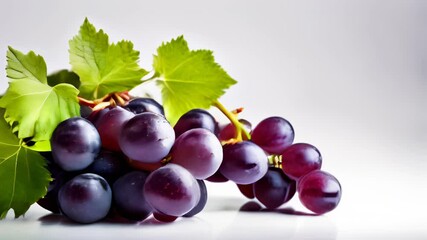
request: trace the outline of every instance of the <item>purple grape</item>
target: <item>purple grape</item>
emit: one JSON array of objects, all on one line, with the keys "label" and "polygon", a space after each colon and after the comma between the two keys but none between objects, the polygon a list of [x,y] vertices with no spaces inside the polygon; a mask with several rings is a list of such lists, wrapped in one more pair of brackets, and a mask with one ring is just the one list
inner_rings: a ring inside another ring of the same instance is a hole
[{"label": "purple grape", "polygon": [[166,215],[179,217],[187,213],[196,206],[200,199],[200,187],[196,180],[189,171],[177,164],[170,163],[154,171],[148,176],[144,188],[144,194],[147,201],[153,208],[153,212],[157,212]]},{"label": "purple grape", "polygon": [[294,130],[291,124],[285,119],[281,117],[269,117],[260,122],[254,129],[251,135],[252,139],[250,139],[264,150],[270,154],[282,154],[285,149],[293,143],[294,137]]},{"label": "purple grape", "polygon": [[118,106],[113,108],[98,118],[95,125],[100,135],[103,148],[113,151],[121,151],[119,144],[119,138],[121,129],[124,123],[131,119],[135,114],[132,113]]},{"label": "purple grape", "polygon": [[126,173],[129,172],[130,168],[127,163],[125,156],[118,152],[108,151],[109,150],[102,149],[101,151],[95,159],[94,162],[85,169],[84,172],[97,174],[103,177],[110,184],[114,183],[115,180]]},{"label": "purple grape", "polygon": [[158,114],[146,112],[137,115],[125,123],[120,134],[119,143],[124,154],[133,160],[140,161],[146,163],[154,163],[159,162],[168,154],[174,143],[175,139],[175,134],[173,129],[165,118]]},{"label": "purple grape", "polygon": [[202,109],[193,109],[181,116],[174,127],[174,129],[176,137],[191,129],[198,128],[204,128],[210,131],[215,134],[217,133],[218,127],[217,123],[213,116],[207,111]]},{"label": "purple grape", "polygon": [[[236,137],[236,129],[234,125],[235,124],[230,123],[225,126],[219,131],[218,137],[220,141],[227,141],[231,139]],[[243,126],[248,133],[251,132],[252,126],[250,122],[244,119],[239,119],[239,121]]]},{"label": "purple grape", "polygon": [[291,199],[295,193],[296,187],[296,183],[284,174],[282,170],[274,167],[270,167],[266,174],[259,180],[255,182],[253,188],[255,197],[263,204],[269,209],[274,209],[278,207]]},{"label": "purple grape", "polygon": [[223,158],[222,145],[214,134],[208,130],[201,128],[194,129],[190,129],[178,137],[175,142],[170,154],[172,158],[171,162],[182,166],[188,170],[197,179],[205,179],[215,173],[219,168]]},{"label": "purple grape", "polygon": [[297,189],[300,201],[305,207],[315,213],[319,214],[323,214],[328,212],[336,208],[340,201],[342,193],[341,186],[338,180],[332,175],[326,172],[320,170],[316,170],[309,173],[303,177],[299,179]]},{"label": "purple grape", "polygon": [[208,196],[207,189],[205,184],[203,180],[197,180],[200,190],[200,199],[195,207],[183,216],[186,217],[191,217],[201,212],[204,208],[207,202]]},{"label": "purple grape", "polygon": [[295,180],[303,176],[312,171],[320,169],[322,164],[322,157],[318,149],[310,144],[302,143],[298,143],[292,145],[285,150],[282,155],[282,168],[285,174]]},{"label": "purple grape", "polygon": [[153,99],[149,98],[134,98],[125,105],[124,108],[136,114],[142,113],[145,112],[151,112],[159,114],[164,116],[164,110],[163,106]]},{"label": "purple grape", "polygon": [[264,151],[258,146],[252,142],[248,141],[244,141],[231,144],[227,144],[223,146],[223,161],[220,167],[220,171],[225,177],[234,182],[238,184],[249,184],[253,183],[257,181],[267,172],[268,168],[268,160],[266,155]]},{"label": "purple grape", "polygon": [[58,200],[60,208],[63,214],[70,218],[72,220],[81,223],[90,223],[98,221],[104,218],[108,213],[110,209],[112,198],[112,193],[110,187],[104,178],[98,175],[89,173],[85,173],[75,177],[66,183],[59,191]]},{"label": "purple grape", "polygon": [[151,206],[147,202],[145,198],[143,188],[149,173],[142,171],[133,171],[128,173],[117,179],[113,186],[114,200],[114,205],[119,214],[127,219],[140,221],[145,219],[151,214],[152,210]]},{"label": "purple grape", "polygon": [[67,171],[71,171],[82,170],[91,164],[99,152],[101,147],[101,142],[100,137],[95,127],[86,119],[78,117],[70,118],[62,122],[55,128],[50,141],[51,142],[52,154],[55,162],[63,169]]}]

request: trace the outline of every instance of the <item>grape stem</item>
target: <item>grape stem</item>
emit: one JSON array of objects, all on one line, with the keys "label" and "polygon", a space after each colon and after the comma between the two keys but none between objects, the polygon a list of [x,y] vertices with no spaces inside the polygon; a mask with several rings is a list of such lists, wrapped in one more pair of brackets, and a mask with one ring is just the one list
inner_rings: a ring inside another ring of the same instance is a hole
[{"label": "grape stem", "polygon": [[235,127],[236,130],[236,134],[235,139],[239,142],[243,140],[244,139],[250,139],[250,135],[246,130],[242,124],[238,121],[236,114],[233,113],[226,109],[224,105],[223,105],[217,100],[213,102],[213,106],[214,106],[220,110],[230,121]]}]

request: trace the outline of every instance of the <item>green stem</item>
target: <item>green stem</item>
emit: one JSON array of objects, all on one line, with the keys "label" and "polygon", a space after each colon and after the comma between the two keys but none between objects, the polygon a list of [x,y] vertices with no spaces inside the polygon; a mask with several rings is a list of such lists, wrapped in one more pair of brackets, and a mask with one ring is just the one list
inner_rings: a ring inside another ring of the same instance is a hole
[{"label": "green stem", "polygon": [[244,135],[246,139],[250,139],[250,135],[245,129],[243,126],[238,120],[235,114],[234,114],[229,111],[217,100],[212,104],[216,107],[228,118],[235,127],[236,131],[236,134],[235,139],[238,141],[242,141],[243,139],[242,135],[243,136]]}]

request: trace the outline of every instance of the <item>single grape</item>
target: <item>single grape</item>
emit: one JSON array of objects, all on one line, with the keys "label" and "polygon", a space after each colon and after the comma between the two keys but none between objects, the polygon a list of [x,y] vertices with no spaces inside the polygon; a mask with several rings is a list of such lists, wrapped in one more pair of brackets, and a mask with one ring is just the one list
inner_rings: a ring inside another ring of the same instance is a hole
[{"label": "single grape", "polygon": [[124,108],[136,114],[142,113],[145,112],[151,112],[159,114],[164,116],[164,110],[163,106],[158,103],[158,102],[151,98],[134,98],[125,105]]},{"label": "single grape", "polygon": [[[220,141],[227,141],[231,139],[236,137],[236,129],[234,125],[235,124],[230,123],[226,125],[219,131],[218,137]],[[252,126],[250,122],[244,119],[239,119],[239,121],[243,126],[245,130],[249,133],[251,132]]]},{"label": "single grape", "polygon": [[125,156],[118,152],[109,151],[109,150],[102,149],[92,164],[87,167],[83,172],[92,173],[102,176],[110,184],[114,183],[115,180],[126,173],[129,172],[130,168],[127,163]]},{"label": "single grape", "polygon": [[238,184],[249,184],[253,183],[257,181],[267,172],[268,168],[268,159],[264,151],[258,146],[254,143],[249,141],[243,141],[231,144],[227,144],[223,146],[223,161],[220,167],[220,170],[223,175],[230,180]]},{"label": "single grape", "polygon": [[305,207],[315,213],[319,214],[323,214],[328,212],[336,208],[339,203],[341,198],[342,192],[341,186],[338,180],[332,175],[326,172],[320,170],[316,170],[311,172],[299,179],[297,186],[298,195],[301,202]]},{"label": "single grape", "polygon": [[270,167],[266,174],[259,180],[253,184],[253,189],[255,197],[263,204],[269,209],[274,209],[278,207],[286,202],[290,200],[295,193],[296,183],[282,172],[280,168]]},{"label": "single grape", "polygon": [[177,138],[171,150],[171,162],[182,166],[188,170],[197,179],[205,179],[215,173],[220,167],[223,157],[222,146],[217,137],[211,131],[201,128],[197,128],[188,130]]},{"label": "single grape", "polygon": [[109,212],[112,200],[112,193],[110,187],[104,178],[98,175],[89,173],[85,173],[75,177],[66,183],[59,191],[58,200],[61,212],[72,220],[81,223],[90,223],[98,221],[104,218]]},{"label": "single grape", "polygon": [[168,154],[174,143],[175,139],[174,131],[167,120],[163,117],[161,115],[149,112],[145,112],[137,115],[125,123],[120,134],[119,143],[123,153],[131,159],[145,163],[154,163],[159,162]]},{"label": "single grape", "polygon": [[213,174],[213,175],[205,179],[207,180],[207,181],[220,183],[222,182],[226,182],[229,180],[223,175],[222,174],[219,169]]},{"label": "single grape", "polygon": [[115,181],[113,188],[114,206],[119,214],[128,219],[133,220],[140,221],[145,219],[151,214],[152,210],[151,206],[147,202],[145,197],[143,188],[149,173],[142,171],[133,171],[124,175]]},{"label": "single grape", "polygon": [[252,139],[250,139],[264,150],[270,154],[282,154],[285,149],[293,143],[294,137],[294,130],[291,124],[285,119],[281,117],[269,117],[260,122],[253,130],[251,135]]},{"label": "single grape", "polygon": [[96,125],[95,125],[99,133],[101,138],[102,146],[106,149],[113,151],[121,151],[119,144],[119,138],[121,129],[124,123],[131,119],[135,114],[132,113],[118,106],[113,108],[100,117],[97,121]]},{"label": "single grape", "polygon": [[55,129],[50,140],[53,158],[55,162],[63,169],[67,171],[71,171],[82,170],[91,164],[99,152],[101,147],[101,139],[95,127],[86,119],[78,117],[74,117],[61,122]]},{"label": "single grape", "polygon": [[218,129],[218,125],[215,119],[208,111],[201,109],[193,109],[181,116],[174,127],[174,129],[176,137],[191,129],[198,128],[204,128],[210,131],[215,134],[217,133]]},{"label": "single grape", "polygon": [[200,199],[200,187],[196,180],[189,171],[177,164],[170,163],[152,172],[147,179],[144,188],[144,194],[147,201],[152,207],[154,212],[162,213],[166,215],[179,217],[187,213],[196,206]]},{"label": "single grape", "polygon": [[239,190],[243,195],[249,199],[254,199],[255,197],[254,193],[253,184],[236,184]]},{"label": "single grape", "polygon": [[196,206],[194,208],[184,215],[182,216],[187,217],[191,217],[201,212],[204,208],[207,202],[208,197],[207,188],[203,180],[197,180],[200,190],[200,199]]},{"label": "single grape", "polygon": [[310,144],[304,143],[297,143],[292,145],[285,150],[282,155],[282,168],[286,175],[296,180],[312,171],[320,169],[322,164],[322,157],[318,149]]}]

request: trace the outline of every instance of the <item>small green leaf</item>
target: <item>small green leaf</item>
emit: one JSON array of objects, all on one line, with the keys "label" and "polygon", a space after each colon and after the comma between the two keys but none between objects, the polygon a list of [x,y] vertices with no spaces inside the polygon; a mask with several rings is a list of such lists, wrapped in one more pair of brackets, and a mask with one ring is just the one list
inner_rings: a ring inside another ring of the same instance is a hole
[{"label": "small green leaf", "polygon": [[139,57],[139,52],[134,50],[132,42],[126,41],[121,41],[116,44],[109,44],[108,37],[102,30],[96,31],[96,29],[86,18],[80,29],[79,34],[69,41],[70,62],[73,71],[79,75],[81,83],[80,90],[81,96],[90,99],[96,99],[112,92],[117,92],[129,90],[141,83],[141,78],[149,72],[139,67],[138,63]]},{"label": "small green leaf", "polygon": [[[37,55],[33,52],[24,54],[10,47],[8,53],[8,64],[6,69],[10,78],[9,87],[4,95],[0,100],[0,107],[5,109],[4,117],[7,123],[12,127],[13,132],[18,132],[18,138],[23,139],[30,139],[35,142],[49,140],[54,129],[60,122],[68,118],[79,115],[79,106],[77,98],[78,90],[71,85],[62,83],[51,87],[47,85],[46,65],[42,57]],[[43,148],[45,148],[46,144],[42,144]],[[49,149],[42,149],[44,151]]]},{"label": "small green leaf", "polygon": [[47,76],[47,82],[49,86],[55,86],[61,83],[67,83],[72,85],[76,88],[78,89],[80,85],[80,81],[79,76],[75,73],[64,69],[51,74]]},{"label": "small green leaf", "polygon": [[12,80],[33,80],[38,81],[45,84],[47,83],[47,74],[46,65],[44,59],[40,55],[36,55],[32,50],[26,55],[16,50],[9,46],[7,53],[7,69],[6,67],[7,76]]},{"label": "small green leaf", "polygon": [[158,77],[158,84],[161,88],[163,103],[167,117],[171,124],[175,124],[179,117],[186,112],[194,108],[208,108],[220,97],[224,94],[225,89],[236,83],[215,61],[212,52],[207,50],[203,50],[191,51],[188,47],[187,43],[182,36],[169,42],[162,44],[157,50],[157,56],[154,56],[153,66]]},{"label": "small green leaf", "polygon": [[[13,209],[16,218],[24,214],[29,208],[35,202],[46,194],[48,185],[51,180],[49,171],[45,168],[46,162],[38,153],[23,147],[20,140],[12,132],[9,126],[4,119],[0,117],[0,187],[1,191],[0,198],[0,219],[5,218],[9,209]],[[0,114],[3,115],[5,110],[0,108]]]}]

